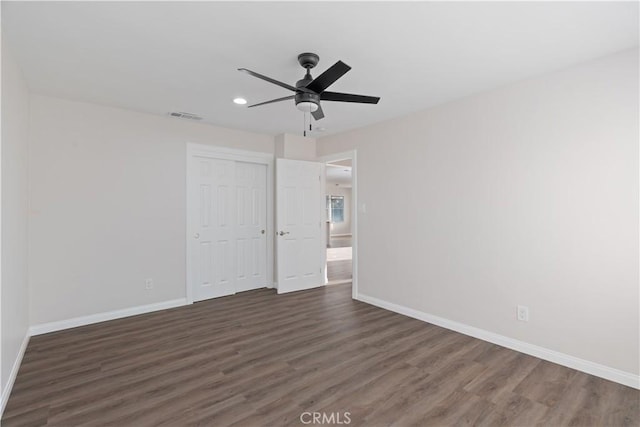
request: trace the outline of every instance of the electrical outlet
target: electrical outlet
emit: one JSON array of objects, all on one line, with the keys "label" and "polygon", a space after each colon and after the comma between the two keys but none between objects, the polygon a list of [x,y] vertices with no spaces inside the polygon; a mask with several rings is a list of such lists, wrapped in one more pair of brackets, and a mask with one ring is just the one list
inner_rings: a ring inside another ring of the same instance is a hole
[{"label": "electrical outlet", "polygon": [[520,305],[518,305],[517,308],[517,320],[519,321],[528,322],[529,320],[529,311],[528,307]]},{"label": "electrical outlet", "polygon": [[147,278],[145,281],[145,288],[146,290],[150,290],[153,289],[154,285],[153,280],[152,278]]}]

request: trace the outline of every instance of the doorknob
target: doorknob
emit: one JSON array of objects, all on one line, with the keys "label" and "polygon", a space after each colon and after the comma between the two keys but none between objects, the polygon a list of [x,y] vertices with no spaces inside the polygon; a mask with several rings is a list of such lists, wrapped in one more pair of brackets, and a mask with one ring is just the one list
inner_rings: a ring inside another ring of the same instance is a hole
[{"label": "doorknob", "polygon": [[290,234],[290,232],[279,231],[281,232],[277,233],[281,236],[282,236],[286,234]]},{"label": "doorknob", "polygon": [[195,233],[194,236],[195,239],[199,239],[200,236],[199,233]]},{"label": "doorknob", "polygon": [[265,230],[263,228],[261,231],[261,234],[265,234]]}]

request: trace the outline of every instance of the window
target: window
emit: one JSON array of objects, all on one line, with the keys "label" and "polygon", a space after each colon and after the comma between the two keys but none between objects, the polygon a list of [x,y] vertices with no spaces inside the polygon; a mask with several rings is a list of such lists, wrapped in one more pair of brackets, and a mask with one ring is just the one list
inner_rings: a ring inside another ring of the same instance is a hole
[{"label": "window", "polygon": [[326,196],[327,216],[330,222],[335,223],[340,223],[344,222],[344,196]]}]

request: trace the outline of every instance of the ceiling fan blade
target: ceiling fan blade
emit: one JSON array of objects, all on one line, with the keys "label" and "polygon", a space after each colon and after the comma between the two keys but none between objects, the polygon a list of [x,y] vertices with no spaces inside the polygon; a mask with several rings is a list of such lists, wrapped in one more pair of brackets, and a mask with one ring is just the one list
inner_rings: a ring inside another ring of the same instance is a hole
[{"label": "ceiling fan blade", "polygon": [[306,88],[318,93],[318,94],[322,92],[351,69],[351,67],[341,61],[338,61],[332,66],[328,69],[306,86]]},{"label": "ceiling fan blade", "polygon": [[239,68],[238,71],[241,71],[258,78],[279,86],[284,88],[295,92],[296,88],[292,86],[282,82],[276,80],[266,76],[260,74],[244,68]]},{"label": "ceiling fan blade", "polygon": [[289,96],[271,100],[256,104],[250,105],[246,108],[249,108],[263,105],[277,102],[294,99],[295,97],[295,95],[291,95]]},{"label": "ceiling fan blade", "polygon": [[318,104],[318,109],[315,111],[311,113],[314,119],[317,121],[325,117],[321,106],[319,105]]},{"label": "ceiling fan blade", "polygon": [[376,97],[360,95],[343,93],[333,92],[324,92],[320,94],[321,100],[332,101],[347,102],[360,103],[377,104],[381,97]]}]

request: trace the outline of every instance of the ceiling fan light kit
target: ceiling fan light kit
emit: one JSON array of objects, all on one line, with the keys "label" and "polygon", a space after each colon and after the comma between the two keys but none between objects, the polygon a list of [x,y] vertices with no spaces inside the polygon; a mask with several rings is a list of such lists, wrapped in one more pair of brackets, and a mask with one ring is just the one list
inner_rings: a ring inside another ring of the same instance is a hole
[{"label": "ceiling fan light kit", "polygon": [[297,109],[303,112],[310,112],[312,113],[318,110],[319,106],[318,103],[316,103],[312,101],[296,101],[296,105]]},{"label": "ceiling fan light kit", "polygon": [[267,104],[293,99],[298,110],[310,113],[316,121],[321,119],[325,116],[320,103],[322,100],[329,101],[375,104],[381,99],[377,97],[325,91],[327,88],[352,68],[340,60],[315,79],[311,75],[310,70],[318,64],[319,56],[314,53],[303,53],[297,56],[299,64],[306,69],[305,77],[297,81],[295,87],[244,68],[239,68],[238,70],[289,90],[296,94],[248,106],[250,108]]}]

